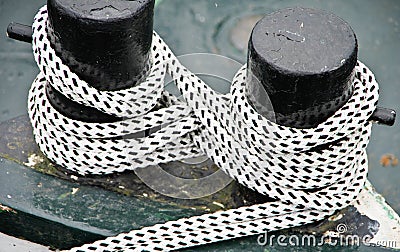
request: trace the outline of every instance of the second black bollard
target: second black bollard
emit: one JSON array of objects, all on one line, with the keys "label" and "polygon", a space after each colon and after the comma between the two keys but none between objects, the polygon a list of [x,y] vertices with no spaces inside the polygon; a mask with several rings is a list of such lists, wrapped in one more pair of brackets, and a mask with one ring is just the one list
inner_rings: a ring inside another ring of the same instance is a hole
[{"label": "second black bollard", "polygon": [[[352,84],[354,77],[354,69],[357,62],[357,39],[351,27],[343,20],[333,14],[324,11],[306,8],[297,7],[280,10],[266,16],[255,25],[249,43],[247,79],[248,83],[247,96],[254,107],[263,108],[258,110],[262,115],[282,125],[300,128],[312,128],[325,120],[346,103],[352,94]],[[392,110],[378,108],[370,119],[389,125],[393,125],[396,113]]]}]

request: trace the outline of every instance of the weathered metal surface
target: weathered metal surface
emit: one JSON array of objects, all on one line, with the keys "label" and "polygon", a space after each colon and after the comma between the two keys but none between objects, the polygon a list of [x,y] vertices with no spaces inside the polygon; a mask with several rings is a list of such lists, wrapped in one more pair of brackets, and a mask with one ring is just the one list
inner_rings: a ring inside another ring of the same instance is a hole
[{"label": "weathered metal surface", "polygon": [[368,216],[375,220],[379,223],[379,227],[377,232],[374,237],[371,241],[371,243],[380,245],[385,247],[389,247],[397,249],[400,249],[400,217],[386,201],[384,197],[376,192],[375,189],[369,181],[367,181],[365,188],[359,196],[357,200],[354,205],[358,211],[362,215]]},{"label": "weathered metal surface", "polygon": [[[222,190],[215,194],[198,199],[184,200],[186,199],[172,199],[152,190],[138,178],[133,170],[117,174],[96,176],[82,176],[52,164],[39,150],[34,141],[31,125],[27,116],[22,116],[5,122],[0,123],[0,130],[3,134],[0,137],[0,156],[32,168],[43,173],[84,185],[97,186],[129,196],[145,197],[162,202],[169,202],[178,205],[183,208],[195,208],[203,210],[217,210],[225,208],[239,207],[244,205],[253,204],[257,202],[265,202],[268,198],[262,196],[235,183],[232,183]],[[199,178],[210,175],[218,168],[210,162],[197,165],[189,165],[179,162],[175,162],[168,165],[163,165],[164,169],[173,175],[185,178]],[[176,189],[183,191],[183,189],[178,188]]]}]

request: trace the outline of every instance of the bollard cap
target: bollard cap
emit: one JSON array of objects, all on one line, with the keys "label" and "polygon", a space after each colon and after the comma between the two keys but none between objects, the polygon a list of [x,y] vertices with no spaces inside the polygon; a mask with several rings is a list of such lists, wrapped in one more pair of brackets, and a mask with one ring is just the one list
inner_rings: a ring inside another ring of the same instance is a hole
[{"label": "bollard cap", "polygon": [[325,120],[344,104],[350,98],[352,91],[351,83],[354,77],[353,71],[357,61],[357,39],[349,24],[333,14],[324,11],[307,8],[296,7],[280,10],[266,16],[257,23],[252,32],[249,43],[248,62],[248,95],[252,96],[262,104],[262,98],[257,94],[265,89],[274,108],[277,122],[283,125],[302,128],[313,127]]},{"label": "bollard cap", "polygon": [[48,0],[47,6],[49,14],[49,34],[56,49],[66,63],[83,79],[99,90],[118,90],[133,86],[143,75],[143,71],[148,63],[153,31],[153,18],[154,0],[127,1],[115,0],[104,1],[94,0]]}]

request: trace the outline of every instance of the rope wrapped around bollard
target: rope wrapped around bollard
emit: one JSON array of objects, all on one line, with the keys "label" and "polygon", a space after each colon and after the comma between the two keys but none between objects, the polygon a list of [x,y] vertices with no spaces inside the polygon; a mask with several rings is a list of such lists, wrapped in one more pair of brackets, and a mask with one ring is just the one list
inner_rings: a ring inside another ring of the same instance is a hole
[{"label": "rope wrapped around bollard", "polygon": [[[151,71],[146,80],[139,85],[132,88],[119,91],[100,91],[92,87],[73,73],[69,69],[56,54],[50,45],[47,36],[47,11],[45,6],[36,17],[33,27],[33,48],[35,59],[41,71],[34,82],[30,91],[28,107],[30,117],[34,126],[36,140],[42,151],[56,163],[81,174],[104,174],[138,168],[179,159],[189,158],[201,154],[185,134],[197,129],[199,125],[194,117],[189,114],[191,110],[184,104],[163,90],[163,85],[165,70],[163,59],[162,45],[157,44],[153,45],[153,55]],[[55,89],[73,101],[92,107],[109,114],[125,118],[126,120],[110,123],[86,123],[68,118],[55,110],[47,100],[44,89],[46,82],[50,83]],[[143,139],[125,138],[120,137],[141,132],[167,123],[171,123],[155,134]],[[188,128],[180,128],[179,122],[187,122]],[[157,106],[161,108],[156,111],[149,111]],[[130,154],[132,158],[127,157],[124,153]],[[161,158],[159,153],[164,153]],[[107,144],[110,148],[104,148]]]},{"label": "rope wrapped around bollard", "polygon": [[[371,124],[368,120],[374,111],[378,100],[378,85],[372,72],[359,61],[356,67],[356,77],[353,82],[354,91],[350,99],[332,116],[314,128],[302,129],[281,126],[264,118],[248,104],[246,94],[246,66],[239,70],[233,81],[230,94],[222,95],[215,92],[182,65],[158,35],[154,32],[151,71],[144,82],[133,88],[120,91],[99,91],[82,81],[57,58],[46,37],[47,15],[46,6],[36,15],[33,27],[33,48],[36,60],[41,71],[32,86],[29,96],[29,113],[34,129],[35,138],[41,150],[55,163],[82,174],[101,174],[145,167],[149,165],[206,154],[225,172],[240,183],[276,200],[272,202],[177,220],[136,230],[77,248],[70,251],[167,251],[209,243],[307,224],[320,220],[347,206],[357,197],[365,182],[368,169],[366,149],[371,131]],[[115,123],[86,123],[66,118],[51,107],[46,99],[44,88],[46,81],[69,99],[113,115],[121,116],[128,119]],[[163,90],[163,79],[167,71],[175,81],[186,102],[181,102]],[[118,139],[122,135],[129,135],[160,125],[168,124],[159,131],[141,139]],[[151,110],[158,106],[164,107],[157,110]]]}]

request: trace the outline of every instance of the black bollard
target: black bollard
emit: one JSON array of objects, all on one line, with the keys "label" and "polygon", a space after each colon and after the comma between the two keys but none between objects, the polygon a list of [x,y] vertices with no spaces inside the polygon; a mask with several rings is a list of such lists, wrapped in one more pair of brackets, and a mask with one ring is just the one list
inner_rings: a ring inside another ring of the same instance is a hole
[{"label": "black bollard", "polygon": [[[247,96],[252,103],[268,109],[258,111],[267,118],[276,120],[277,124],[300,128],[309,128],[314,127],[325,120],[346,103],[352,93],[352,81],[354,77],[354,70],[357,60],[357,39],[351,27],[344,21],[338,17],[324,11],[297,7],[280,10],[266,16],[255,25],[249,42],[248,63],[248,87]],[[266,103],[264,89],[268,95],[275,114],[273,118]]]},{"label": "black bollard", "polygon": [[[77,2],[72,0],[48,0],[47,5],[49,17],[48,24],[48,35],[51,45],[65,64],[83,80],[96,89],[112,91],[132,87],[145,78],[150,66],[149,60],[153,29],[153,22],[154,0],[132,1],[121,1],[115,0],[109,1],[87,0]],[[48,84],[46,89],[49,100],[53,107],[66,116],[73,119],[89,122],[110,122],[119,120],[119,118],[105,114],[93,108],[83,106],[66,98]]]}]

